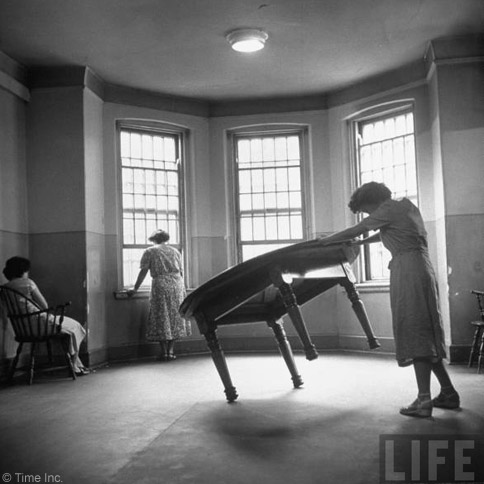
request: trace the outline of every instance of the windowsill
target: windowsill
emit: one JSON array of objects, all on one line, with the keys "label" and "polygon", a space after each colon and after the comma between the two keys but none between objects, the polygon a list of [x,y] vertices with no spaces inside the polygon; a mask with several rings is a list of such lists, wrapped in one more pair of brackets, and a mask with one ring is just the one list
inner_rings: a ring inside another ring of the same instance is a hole
[{"label": "windowsill", "polygon": [[[357,283],[356,288],[359,292],[364,293],[389,293],[389,283],[381,282],[365,282],[363,283]],[[127,290],[120,290],[114,291],[113,295],[115,300],[140,299],[148,299],[150,295],[150,289],[141,289],[129,298],[127,294]],[[187,295],[194,291],[196,288],[187,288]]]},{"label": "windowsill", "polygon": [[127,290],[118,290],[113,292],[114,298],[117,300],[138,299],[145,299],[149,298],[150,293],[150,289],[140,289],[140,290],[136,292],[133,296],[129,297],[128,298]]},{"label": "windowsill", "polygon": [[[129,297],[126,289],[121,289],[113,292],[114,300],[141,299],[145,299],[149,298],[150,294],[150,288],[142,288],[136,292],[133,296]],[[196,288],[186,288],[187,295],[194,291]]]},{"label": "windowsill", "polygon": [[385,293],[389,292],[389,282],[365,282],[361,283],[357,283],[356,288],[359,292],[366,293],[381,293],[385,292]]}]

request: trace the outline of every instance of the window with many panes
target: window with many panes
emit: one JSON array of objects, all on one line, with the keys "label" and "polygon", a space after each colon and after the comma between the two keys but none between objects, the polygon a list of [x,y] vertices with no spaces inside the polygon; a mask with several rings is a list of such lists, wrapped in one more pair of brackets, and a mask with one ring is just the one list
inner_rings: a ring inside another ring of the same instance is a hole
[{"label": "window with many panes", "polygon": [[[413,110],[408,109],[355,122],[357,165],[357,182],[359,186],[370,181],[383,182],[391,189],[393,198],[398,198],[406,197],[418,206],[414,124]],[[383,281],[389,279],[388,263],[390,259],[390,254],[381,243],[365,245],[362,276],[365,281]]]},{"label": "window with many panes", "polygon": [[304,240],[305,234],[302,171],[302,148],[303,132],[293,132],[272,134],[240,135],[234,137],[235,160],[236,198],[238,253],[240,262],[284,246]]},{"label": "window with many panes", "polygon": [[170,234],[170,244],[181,250],[182,231],[181,222],[182,191],[181,174],[181,134],[120,126],[119,131],[119,139],[121,170],[122,200],[122,238],[123,286],[133,285],[139,271],[139,265],[142,254],[149,244],[148,237],[157,229],[163,229]]}]

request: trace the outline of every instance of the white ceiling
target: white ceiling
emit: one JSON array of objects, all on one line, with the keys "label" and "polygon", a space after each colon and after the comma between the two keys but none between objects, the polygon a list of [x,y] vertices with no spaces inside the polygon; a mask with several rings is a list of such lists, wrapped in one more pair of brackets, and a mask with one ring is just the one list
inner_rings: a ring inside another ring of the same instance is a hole
[{"label": "white ceiling", "polygon": [[[484,0],[0,0],[0,50],[26,67],[36,66],[87,65],[106,82],[165,94],[182,96],[209,101],[235,100],[248,98],[313,95],[334,91],[381,73],[423,60],[428,42],[441,37],[484,33]],[[270,35],[265,50],[252,54],[243,54],[232,51],[224,37],[225,33],[237,27],[262,28]]]}]

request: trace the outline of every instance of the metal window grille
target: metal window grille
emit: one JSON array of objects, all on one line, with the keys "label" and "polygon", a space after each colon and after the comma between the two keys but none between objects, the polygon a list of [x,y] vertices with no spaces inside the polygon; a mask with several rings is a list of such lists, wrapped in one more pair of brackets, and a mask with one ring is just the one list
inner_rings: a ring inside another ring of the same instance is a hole
[{"label": "metal window grille", "polygon": [[[398,199],[406,197],[418,206],[414,119],[412,111],[404,111],[381,117],[358,122],[356,126],[357,144],[358,177],[359,185],[372,181],[385,183],[392,192],[392,196]],[[364,257],[364,272],[365,280],[370,281],[389,280],[388,264],[391,256],[381,243],[365,246]]]},{"label": "metal window grille", "polygon": [[148,238],[155,229],[165,229],[170,235],[170,244],[181,250],[181,226],[180,222],[181,204],[180,135],[121,128],[120,133],[120,150],[122,178],[122,211],[123,231],[122,235],[123,283],[126,286],[134,284],[139,270],[139,263],[143,252],[149,244]]},{"label": "metal window grille", "polygon": [[301,133],[289,134],[242,136],[236,137],[235,148],[237,191],[237,203],[239,260],[243,261],[281,247],[304,240],[304,212],[301,165]]}]

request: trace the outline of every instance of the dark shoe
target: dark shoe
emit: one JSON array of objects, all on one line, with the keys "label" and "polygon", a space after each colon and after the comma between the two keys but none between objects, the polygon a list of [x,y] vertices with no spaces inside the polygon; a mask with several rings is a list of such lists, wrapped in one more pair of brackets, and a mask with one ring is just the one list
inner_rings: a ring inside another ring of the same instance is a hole
[{"label": "dark shoe", "polygon": [[422,418],[426,418],[431,417],[433,407],[432,400],[428,400],[422,401],[417,398],[413,403],[406,407],[400,408],[400,414],[407,416],[417,417]]},{"label": "dark shoe", "polygon": [[79,369],[75,372],[76,376],[83,376],[87,375],[91,373],[91,370],[87,368],[84,367]]},{"label": "dark shoe", "polygon": [[456,409],[460,407],[460,398],[458,393],[454,392],[450,394],[446,394],[442,392],[432,400],[433,406],[436,407],[446,409]]},{"label": "dark shoe", "polygon": [[177,360],[176,359],[177,357],[173,354],[168,354],[167,359],[169,361]]},{"label": "dark shoe", "polygon": [[164,362],[169,361],[169,355],[167,354],[162,354],[164,355],[160,355],[157,359],[159,361],[160,361]]}]

